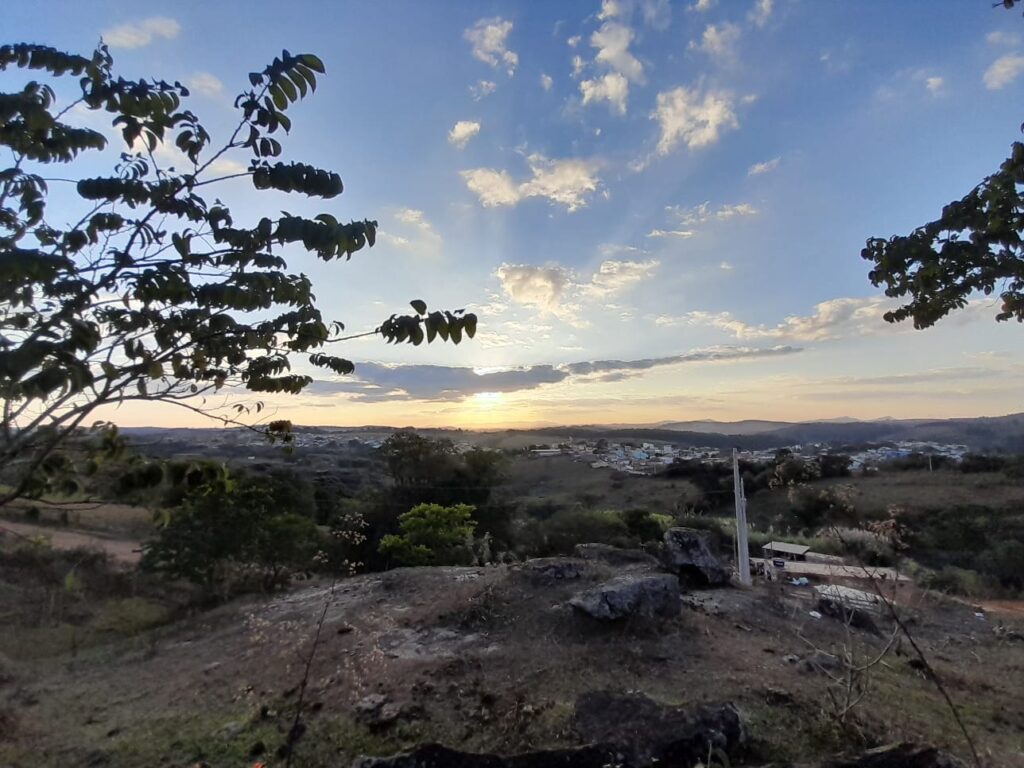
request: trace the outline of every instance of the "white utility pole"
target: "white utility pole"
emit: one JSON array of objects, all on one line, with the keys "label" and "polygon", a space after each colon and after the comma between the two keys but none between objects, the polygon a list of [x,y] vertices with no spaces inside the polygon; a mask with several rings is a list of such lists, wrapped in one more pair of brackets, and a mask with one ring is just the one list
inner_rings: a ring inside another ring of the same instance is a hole
[{"label": "white utility pole", "polygon": [[736,516],[736,534],[738,578],[741,584],[749,587],[752,583],[749,559],[747,520],[746,515],[746,501],[742,478],[740,473],[738,459],[738,451],[734,447],[733,452],[734,492]]}]

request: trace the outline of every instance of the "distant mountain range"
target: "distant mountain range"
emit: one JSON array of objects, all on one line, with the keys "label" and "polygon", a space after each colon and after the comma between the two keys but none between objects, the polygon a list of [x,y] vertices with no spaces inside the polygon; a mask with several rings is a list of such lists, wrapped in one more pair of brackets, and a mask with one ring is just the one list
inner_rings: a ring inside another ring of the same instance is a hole
[{"label": "distant mountain range", "polygon": [[546,434],[594,435],[624,439],[654,440],[686,445],[722,448],[733,446],[753,450],[809,443],[829,444],[834,446],[907,441],[917,441],[967,445],[971,450],[1024,453],[1024,412],[1005,416],[930,420],[926,419],[901,420],[889,418],[871,421],[861,421],[845,418],[823,421],[799,423],[753,420],[733,422],[705,421],[667,421],[652,425],[587,425],[530,430]]}]

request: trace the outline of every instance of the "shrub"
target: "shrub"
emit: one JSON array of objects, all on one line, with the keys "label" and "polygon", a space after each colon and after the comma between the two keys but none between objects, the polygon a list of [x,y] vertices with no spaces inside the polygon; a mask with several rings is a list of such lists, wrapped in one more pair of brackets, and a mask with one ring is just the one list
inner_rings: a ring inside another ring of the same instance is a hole
[{"label": "shrub", "polygon": [[977,596],[985,593],[985,588],[982,578],[976,571],[946,565],[942,569],[925,574],[920,583],[927,588],[935,590],[968,596]]},{"label": "shrub", "polygon": [[401,535],[388,534],[380,540],[379,552],[397,565],[467,565],[472,563],[474,558],[472,540],[476,525],[472,519],[473,507],[464,503],[446,507],[438,504],[419,504],[399,517]]},{"label": "shrub", "polygon": [[634,537],[641,543],[661,539],[664,532],[664,526],[647,510],[634,508],[621,512],[621,518],[629,534]]},{"label": "shrub", "polygon": [[621,547],[629,547],[637,543],[618,512],[610,510],[587,510],[575,508],[560,511],[544,522],[531,526],[524,533],[526,548],[530,554],[545,556],[571,553],[577,543],[598,543]]}]

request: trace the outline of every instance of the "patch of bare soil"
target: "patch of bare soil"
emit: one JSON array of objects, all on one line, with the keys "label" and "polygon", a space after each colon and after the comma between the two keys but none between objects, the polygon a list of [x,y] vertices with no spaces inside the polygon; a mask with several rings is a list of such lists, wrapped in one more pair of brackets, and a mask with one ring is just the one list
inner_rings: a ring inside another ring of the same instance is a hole
[{"label": "patch of bare soil", "polygon": [[[389,754],[429,740],[466,750],[508,752],[579,744],[571,716],[578,695],[597,690],[638,691],[666,704],[735,703],[748,725],[752,746],[741,764],[759,765],[774,760],[805,760],[846,747],[904,739],[927,742],[966,756],[964,743],[941,698],[906,643],[898,643],[872,675],[868,695],[842,728],[825,716],[828,657],[850,647],[868,656],[883,647],[890,630],[881,618],[877,636],[813,614],[809,590],[778,584],[685,593],[680,617],[605,624],[576,615],[567,603],[574,593],[616,575],[604,564],[579,561],[578,577],[557,579],[526,567],[405,569],[301,587],[272,599],[239,601],[128,641],[12,672],[0,689],[0,705],[17,723],[0,737],[0,764],[18,767],[59,765],[160,766],[283,764],[275,755],[291,725],[316,622],[327,604],[322,635],[305,694],[304,733],[297,743],[293,766],[346,766],[358,754]],[[910,628],[961,709],[962,716],[992,765],[1024,766],[1024,715],[1018,703],[1024,684],[1024,644],[997,634],[968,607],[922,594],[901,596]]]},{"label": "patch of bare soil", "polygon": [[60,550],[93,550],[107,554],[113,560],[128,566],[137,565],[141,557],[141,542],[87,530],[47,525],[40,525],[4,520],[0,522],[0,537],[11,535],[29,539],[41,537],[47,541],[50,547]]}]

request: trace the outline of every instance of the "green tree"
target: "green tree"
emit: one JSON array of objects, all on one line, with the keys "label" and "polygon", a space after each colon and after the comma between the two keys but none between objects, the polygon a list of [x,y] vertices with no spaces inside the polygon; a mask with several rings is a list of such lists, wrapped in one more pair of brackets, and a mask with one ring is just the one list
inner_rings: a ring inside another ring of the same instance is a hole
[{"label": "green tree", "polygon": [[380,552],[396,564],[409,566],[424,565],[466,565],[472,562],[473,550],[466,542],[471,542],[476,525],[472,519],[473,507],[465,504],[446,506],[435,504],[419,504],[400,516],[400,535],[391,534],[382,538],[379,547]]},{"label": "green tree", "polygon": [[[21,89],[0,94],[0,159],[0,225],[0,392],[3,398],[0,469],[11,489],[0,496],[0,505],[23,495],[39,495],[76,468],[47,464],[56,447],[90,422],[97,407],[133,400],[157,400],[211,414],[205,396],[231,388],[257,393],[298,393],[311,382],[313,370],[350,374],[354,363],[326,352],[327,345],[345,340],[343,324],[326,320],[317,307],[310,278],[289,269],[285,257],[305,251],[327,261],[346,259],[375,242],[377,223],[368,219],[343,223],[330,211],[310,218],[277,212],[243,224],[214,193],[226,179],[245,177],[257,189],[272,195],[267,210],[282,208],[281,192],[329,200],[343,193],[339,174],[298,161],[284,162],[281,137],[291,129],[293,105],[315,91],[325,67],[316,55],[283,53],[261,71],[250,73],[247,87],[235,100],[239,120],[232,134],[219,147],[193,112],[183,106],[189,91],[177,81],[125,79],[115,74],[112,57],[102,44],[88,58],[39,45],[0,45],[0,72],[19,67],[33,73]],[[414,315],[393,315],[365,335],[379,335],[391,343],[421,344],[439,337],[456,343],[475,334],[476,316],[461,312],[428,312],[425,302],[413,300]],[[91,178],[75,172],[82,158],[107,147],[103,134],[72,122],[81,111],[104,114],[119,131],[127,148],[109,176]],[[184,157],[178,168],[160,164],[157,149],[171,143]],[[217,173],[231,154],[247,156],[249,165],[237,173]],[[265,430],[288,440],[290,424],[275,420]],[[61,185],[59,212],[50,212],[50,185]],[[248,406],[236,402],[223,418],[242,419]],[[72,96],[58,108],[57,90]],[[54,86],[34,78],[51,75]],[[292,369],[301,356],[303,370]]]},{"label": "green tree", "polygon": [[[995,320],[1024,322],[1024,244],[1021,234],[1024,229],[1024,200],[1019,189],[1024,182],[1024,143],[1014,142],[1010,155],[997,172],[987,177],[962,199],[947,204],[939,218],[918,228],[908,235],[868,239],[861,257],[873,263],[868,277],[875,286],[885,286],[885,295],[903,300],[902,306],[885,314],[885,320],[891,323],[912,319],[915,329],[928,328],[952,311],[966,306],[971,296],[979,292],[987,296],[998,291],[1001,301]],[[1015,0],[1004,0],[1003,6],[1013,8]]]}]

